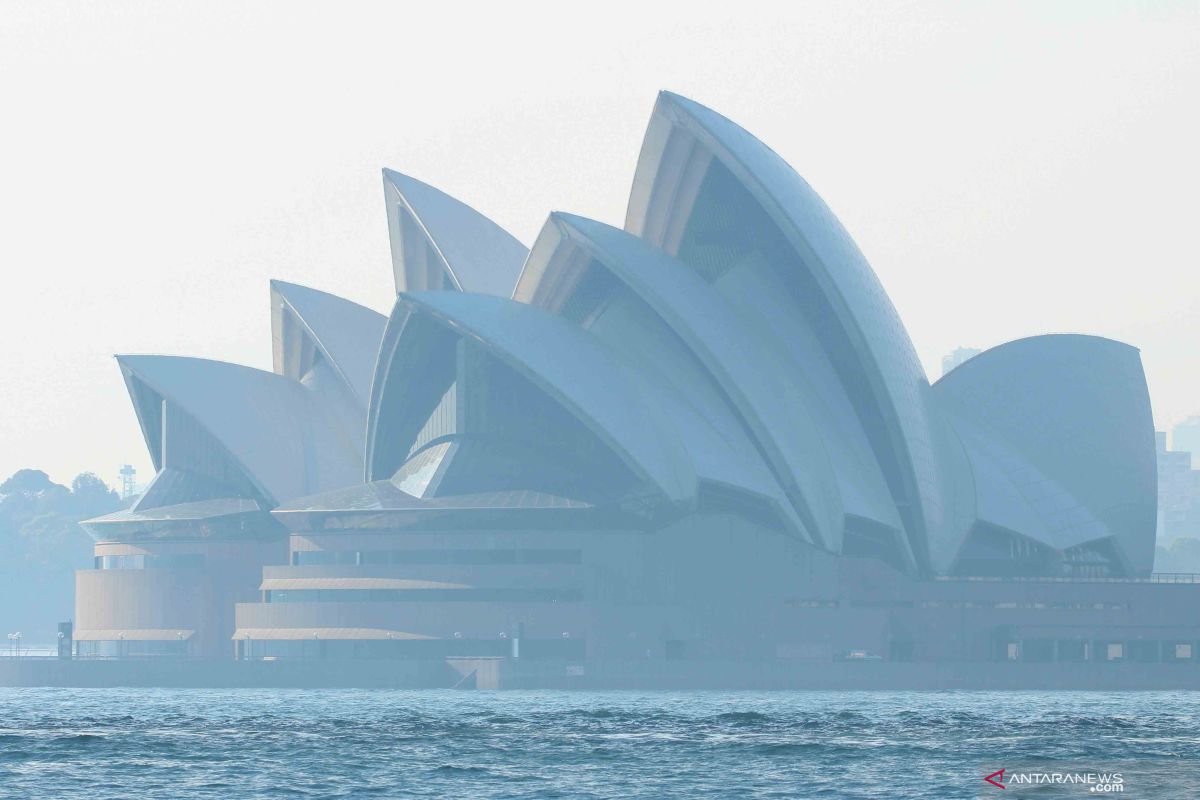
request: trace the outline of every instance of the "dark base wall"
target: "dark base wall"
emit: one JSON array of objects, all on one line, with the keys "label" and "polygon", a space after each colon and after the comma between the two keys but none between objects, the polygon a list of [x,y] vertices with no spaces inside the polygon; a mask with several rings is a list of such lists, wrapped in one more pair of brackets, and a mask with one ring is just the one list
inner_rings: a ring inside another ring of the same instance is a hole
[{"label": "dark base wall", "polygon": [[[1176,582],[1073,580],[915,580],[874,559],[834,556],[732,517],[694,515],[654,534],[629,531],[475,531],[335,533],[293,538],[293,561],[322,558],[329,562],[266,568],[261,576],[252,562],[237,576],[241,594],[204,590],[204,576],[229,574],[210,553],[203,569],[113,569],[81,572],[77,632],[115,636],[127,629],[197,631],[192,657],[258,662],[218,670],[231,685],[252,685],[261,678],[279,685],[340,685],[339,668],[293,662],[363,660],[352,672],[361,685],[448,685],[434,665],[449,657],[503,657],[520,640],[520,667],[504,683],[572,684],[606,686],[838,686],[843,674],[887,676],[884,686],[988,686],[993,679],[1025,689],[1037,682],[1006,676],[1096,673],[1093,683],[1113,674],[1191,675],[1200,668],[1200,584],[1183,575]],[[103,680],[172,680],[137,677],[171,670],[146,659],[144,665],[79,667],[81,675],[128,675]],[[538,661],[585,664],[585,676],[534,672]]]},{"label": "dark base wall", "polygon": [[442,661],[191,661],[60,661],[52,659],[0,660],[0,686],[235,688],[394,688],[419,689],[476,688],[473,666],[480,666],[486,688],[592,690],[684,690],[689,689],[806,690],[1200,690],[1200,664],[1159,664],[895,663],[891,662],[825,663],[632,662],[589,662],[584,669],[564,663],[519,664],[505,660],[494,673],[485,665],[452,664]]}]

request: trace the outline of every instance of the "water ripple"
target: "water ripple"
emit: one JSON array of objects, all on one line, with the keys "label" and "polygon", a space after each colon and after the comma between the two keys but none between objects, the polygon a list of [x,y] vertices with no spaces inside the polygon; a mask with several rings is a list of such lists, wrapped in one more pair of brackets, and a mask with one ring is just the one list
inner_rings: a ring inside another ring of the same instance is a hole
[{"label": "water ripple", "polygon": [[100,690],[0,689],[0,798],[327,798],[584,798],[977,797],[984,767],[1058,760],[1096,769],[1114,762],[1196,768],[1200,761],[1200,693],[828,693],[824,692],[498,693],[344,690]]}]

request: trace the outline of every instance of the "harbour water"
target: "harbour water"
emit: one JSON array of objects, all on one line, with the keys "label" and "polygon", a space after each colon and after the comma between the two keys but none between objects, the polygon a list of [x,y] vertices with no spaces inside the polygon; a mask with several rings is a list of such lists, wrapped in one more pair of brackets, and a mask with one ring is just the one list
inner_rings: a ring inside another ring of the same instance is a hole
[{"label": "harbour water", "polygon": [[878,692],[507,692],[335,690],[4,689],[0,691],[0,798],[404,798],[985,797],[1095,797],[1096,785],[1077,782],[1000,789],[983,778],[1004,768],[1003,782],[1018,773],[1111,776],[1100,791],[1127,797],[1195,797],[1200,789],[1200,693]]}]

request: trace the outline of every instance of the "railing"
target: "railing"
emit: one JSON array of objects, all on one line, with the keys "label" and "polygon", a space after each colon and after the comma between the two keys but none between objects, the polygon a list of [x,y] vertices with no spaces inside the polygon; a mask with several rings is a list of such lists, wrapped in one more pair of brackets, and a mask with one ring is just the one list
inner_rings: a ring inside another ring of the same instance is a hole
[{"label": "railing", "polygon": [[25,653],[27,652],[18,653],[5,651],[0,653],[0,660],[6,661],[10,660],[31,661],[50,661],[59,659],[58,655],[48,655],[40,652],[36,653]]},{"label": "railing", "polygon": [[11,653],[5,651],[0,653],[0,661],[27,661],[44,662],[64,660],[83,661],[198,661],[214,660],[210,657],[176,654],[158,654],[148,655],[144,654],[122,655],[95,655],[87,654],[81,655],[75,654],[65,657],[61,657],[56,654],[34,653]]},{"label": "railing", "polygon": [[1057,576],[937,576],[935,580],[944,581],[997,582],[1031,582],[1054,583],[1152,583],[1175,584],[1200,584],[1200,573],[1153,573],[1149,576],[1129,578],[1117,577]]}]

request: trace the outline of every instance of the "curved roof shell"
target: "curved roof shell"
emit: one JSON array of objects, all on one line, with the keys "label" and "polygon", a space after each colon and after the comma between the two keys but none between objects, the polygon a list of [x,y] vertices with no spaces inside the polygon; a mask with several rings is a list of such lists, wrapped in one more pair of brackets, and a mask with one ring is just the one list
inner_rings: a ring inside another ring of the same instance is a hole
[{"label": "curved roof shell", "polygon": [[[1106,338],[1080,335],[1045,335],[1014,341],[986,351],[954,369],[934,385],[933,392],[971,447],[982,519],[990,508],[1019,509],[1032,520],[1019,532],[1059,549],[1109,537],[1115,541],[1131,573],[1148,574],[1153,565],[1157,505],[1157,470],[1150,398],[1137,348]],[[1001,504],[991,496],[1005,489],[1011,497]]]},{"label": "curved roof shell", "polygon": [[378,351],[387,318],[380,313],[335,295],[287,282],[272,280],[270,284],[273,357],[274,373],[300,381],[311,371],[318,354],[328,362],[355,402],[364,412],[369,401],[371,383]]},{"label": "curved roof shell", "polygon": [[682,395],[695,399],[710,384],[719,410],[703,409],[710,420],[723,410],[734,429],[726,438],[739,437],[777,494],[782,490],[812,540],[836,551],[841,548],[845,514],[854,514],[899,531],[899,520],[875,463],[867,459],[853,465],[846,443],[828,430],[812,405],[820,399],[785,353],[743,321],[723,296],[685,265],[624,231],[588,219],[557,213],[552,215],[532,252],[515,294],[516,299],[556,311],[575,302],[575,294],[587,291],[588,271],[599,263],[653,310],[655,320],[675,333],[688,351],[683,356],[670,351],[657,354],[647,344],[653,338],[645,323],[637,327],[623,316],[614,343],[630,352],[658,355],[650,367],[654,373],[666,376],[683,372],[675,362],[694,357],[701,375],[684,375],[679,382]]},{"label": "curved roof shell", "polygon": [[518,240],[491,220],[460,201],[429,185],[406,175],[385,168],[383,178],[396,293],[444,288],[509,297],[528,251]]},{"label": "curved roof shell", "polygon": [[1137,350],[1096,336],[1045,336],[1008,343],[975,357],[930,387],[901,321],[864,257],[826,205],[780,157],[733,122],[690,100],[663,92],[650,119],[632,188],[624,231],[568,214],[551,214],[532,252],[473,209],[420,181],[383,171],[398,300],[389,318],[325,293],[278,281],[271,286],[274,374],[200,359],[127,355],[119,360],[158,474],[137,507],[108,521],[162,533],[181,521],[243,523],[240,508],[278,508],[289,527],[474,525],[642,528],[696,509],[763,519],[830,551],[884,557],[903,569],[929,574],[965,569],[1017,536],[1035,543],[1046,569],[1109,569],[1141,575],[1152,567],[1156,503],[1155,452],[1148,394]]},{"label": "curved roof shell", "polygon": [[[621,358],[581,330],[541,310],[511,300],[482,295],[441,292],[402,294],[384,339],[368,425],[368,480],[386,479],[398,460],[385,452],[407,452],[416,426],[393,425],[390,414],[406,415],[405,395],[420,387],[422,374],[410,368],[409,347],[420,347],[423,321],[468,338],[528,379],[583,424],[647,484],[660,492],[670,503],[684,505],[695,499],[697,478],[684,445],[664,408],[649,399],[648,392],[621,362]],[[388,396],[399,394],[397,402]]]},{"label": "curved roof shell", "polygon": [[[241,479],[253,489],[254,498],[273,506],[284,500],[356,482],[362,476],[359,443],[348,438],[302,384],[279,375],[229,363],[176,356],[130,355],[117,356],[156,470],[177,466],[184,469],[207,468],[215,461],[221,461],[219,479],[235,482]],[[173,408],[185,413],[174,418]]]},{"label": "curved roof shell", "polygon": [[[404,477],[399,485],[422,493],[427,483],[415,454],[426,440],[416,427],[437,398],[383,403],[381,393],[404,394],[401,380],[440,371],[439,387],[450,383],[451,341],[433,328],[457,330],[535,378],[665,496],[703,498],[706,485],[768,500],[790,527],[818,546],[847,553],[896,554],[893,563],[928,574],[950,572],[969,534],[989,527],[1032,539],[1059,553],[1099,540],[1114,541],[1126,572],[1148,570],[1147,520],[1152,518],[1148,408],[1139,361],[1127,349],[1046,341],[1033,346],[1005,345],[931,388],[903,325],[868,263],[826,204],[778,155],[731,121],[685,98],[662,92],[647,128],[623,231],[565,213],[551,215],[514,286],[513,299],[548,311],[565,327],[505,306],[427,293],[398,305],[385,336],[370,408],[368,478]],[[1135,459],[1137,476],[1130,482],[1110,474],[1089,482],[1081,448],[1049,432],[1031,440],[1020,414],[1049,415],[1062,430],[1071,431],[1069,407],[1109,408],[1094,424],[1138,428],[1137,442],[1110,435],[1084,457],[1112,465]],[[990,398],[1042,397],[1055,413],[1006,400],[1016,422],[995,420],[972,399],[971,371],[985,376],[1020,350],[1029,361],[1012,370],[1006,392],[989,383]],[[657,426],[670,445],[638,453],[627,408],[668,410],[670,423]],[[609,393],[589,408],[567,391],[573,368],[610,369]],[[1090,359],[1105,363],[1091,383],[1078,377],[1070,388],[1053,382]],[[1094,402],[1096,392],[1112,394],[1105,403]],[[1054,453],[1040,452],[1047,442],[1057,442]]]},{"label": "curved roof shell", "polygon": [[[635,175],[626,220],[626,229],[694,266],[731,297],[758,281],[762,284],[745,303],[770,305],[784,300],[770,283],[775,280],[787,301],[770,322],[775,326],[802,319],[809,331],[789,331],[788,336],[812,339],[834,369],[857,413],[881,465],[919,563],[931,569],[930,551],[952,547],[969,522],[960,518],[940,466],[955,446],[929,418],[928,383],[905,329],[871,267],[831,211],[805,181],[771,149],[728,119],[691,100],[663,91],[654,109]],[[758,232],[782,237],[774,252],[736,251],[737,242],[719,235],[749,221],[760,229],[733,232],[752,241]],[[732,193],[744,191],[750,202],[739,201]]]}]

